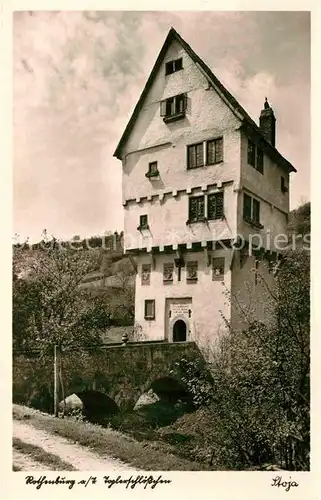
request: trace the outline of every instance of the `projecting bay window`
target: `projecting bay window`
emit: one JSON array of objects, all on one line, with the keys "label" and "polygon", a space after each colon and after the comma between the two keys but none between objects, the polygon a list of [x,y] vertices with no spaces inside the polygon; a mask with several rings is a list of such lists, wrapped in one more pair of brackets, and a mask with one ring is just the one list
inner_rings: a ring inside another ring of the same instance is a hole
[{"label": "projecting bay window", "polygon": [[207,220],[216,220],[224,218],[224,193],[225,192],[221,191],[213,194],[198,196],[194,196],[189,198],[189,216],[187,224],[195,222],[204,222]]},{"label": "projecting bay window", "polygon": [[187,98],[186,94],[180,94],[175,96],[174,96],[165,100],[160,102],[160,113],[165,123],[179,119],[184,118],[187,106]]}]

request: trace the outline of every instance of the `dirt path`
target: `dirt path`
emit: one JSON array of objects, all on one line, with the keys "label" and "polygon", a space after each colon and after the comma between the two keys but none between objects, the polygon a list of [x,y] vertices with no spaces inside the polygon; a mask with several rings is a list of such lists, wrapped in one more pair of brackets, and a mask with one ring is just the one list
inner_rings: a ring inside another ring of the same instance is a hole
[{"label": "dirt path", "polygon": [[49,466],[44,467],[40,462],[33,460],[30,456],[19,451],[14,449],[13,452],[13,464],[19,468],[21,470],[27,471],[36,470],[40,471],[45,469],[46,470],[52,470],[52,468],[47,467]]},{"label": "dirt path", "polygon": [[[64,461],[70,464],[76,469],[80,471],[103,471],[107,472],[116,471],[116,472],[129,471],[138,471],[122,462],[107,455],[102,457],[97,454],[90,451],[85,447],[70,442],[66,439],[62,437],[50,434],[42,430],[36,429],[31,425],[13,420],[13,433],[14,437],[18,438],[23,442],[41,447],[45,452],[54,454]],[[27,455],[14,451],[14,463],[25,470],[33,469],[34,470],[44,470],[44,466],[34,461]],[[45,470],[50,470],[46,465]]]}]

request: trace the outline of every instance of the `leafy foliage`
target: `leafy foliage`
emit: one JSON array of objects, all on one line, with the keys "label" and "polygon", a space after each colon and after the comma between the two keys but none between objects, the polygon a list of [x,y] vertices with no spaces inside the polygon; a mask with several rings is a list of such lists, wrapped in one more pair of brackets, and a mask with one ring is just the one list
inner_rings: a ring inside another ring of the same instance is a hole
[{"label": "leafy foliage", "polygon": [[[202,427],[200,420],[203,414],[206,431],[202,438],[204,447],[212,447],[211,462],[223,464],[228,468],[239,469],[259,466],[270,461],[290,470],[307,470],[309,466],[309,398],[310,387],[309,380],[310,365],[309,344],[310,317],[309,298],[309,253],[303,250],[286,254],[278,273],[276,290],[269,291],[270,300],[274,302],[278,313],[278,320],[276,324],[268,327],[258,322],[253,322],[242,332],[233,332],[221,337],[213,355],[213,361],[210,366],[211,381],[206,373],[195,361],[183,359],[177,368],[178,373],[193,395],[195,405],[206,410],[199,414],[198,425]],[[209,414],[213,423],[208,427]]]}]

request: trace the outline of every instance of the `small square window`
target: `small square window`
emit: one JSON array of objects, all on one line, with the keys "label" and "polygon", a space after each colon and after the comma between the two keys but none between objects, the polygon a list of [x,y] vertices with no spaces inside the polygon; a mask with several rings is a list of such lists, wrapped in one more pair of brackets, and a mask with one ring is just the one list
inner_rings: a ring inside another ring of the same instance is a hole
[{"label": "small square window", "polygon": [[187,262],[186,269],[186,278],[188,282],[196,282],[198,278],[198,263],[197,261],[193,262]]},{"label": "small square window", "polygon": [[164,263],[163,272],[163,281],[164,283],[173,282],[173,281],[174,263]]},{"label": "small square window", "polygon": [[157,161],[152,161],[154,162],[150,162],[148,167],[148,171],[145,175],[147,176],[145,177],[157,177],[159,174],[158,168],[158,164]]},{"label": "small square window", "polygon": [[155,300],[145,300],[145,308],[144,315],[145,319],[151,320],[155,319]]},{"label": "small square window", "polygon": [[142,265],[141,284],[144,285],[150,285],[150,279],[151,269],[151,265],[149,264],[144,264]]},{"label": "small square window", "polygon": [[180,70],[183,69],[182,58],[179,58],[179,59],[167,62],[165,65],[165,75],[168,75]]},{"label": "small square window", "polygon": [[224,257],[216,257],[218,258],[213,258],[212,265],[212,280],[216,281],[220,281],[224,280],[224,273],[225,261]]},{"label": "small square window", "polygon": [[142,229],[148,229],[148,216],[146,215],[141,215],[140,218],[140,223],[139,228]]}]

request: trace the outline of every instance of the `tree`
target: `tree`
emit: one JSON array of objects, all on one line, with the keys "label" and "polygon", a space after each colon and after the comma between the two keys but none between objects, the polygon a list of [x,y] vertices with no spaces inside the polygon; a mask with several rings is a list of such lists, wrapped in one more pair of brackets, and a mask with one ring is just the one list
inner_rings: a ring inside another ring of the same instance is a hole
[{"label": "tree", "polygon": [[238,469],[261,466],[265,463],[272,462],[283,468],[291,470],[307,470],[309,466],[309,441],[310,361],[309,342],[310,320],[309,295],[309,253],[302,249],[285,255],[276,277],[276,286],[274,290],[268,289],[269,297],[277,311],[277,323],[269,326],[253,321],[248,326],[243,332],[230,332],[219,340],[213,356],[213,362],[209,367],[211,374],[211,382],[201,367],[192,360],[183,359],[177,368],[179,374],[194,396],[195,405],[202,408],[206,407],[211,416],[213,423],[212,428],[207,426],[203,436],[204,444],[212,449],[211,460],[230,468]]}]

